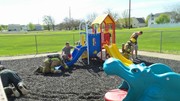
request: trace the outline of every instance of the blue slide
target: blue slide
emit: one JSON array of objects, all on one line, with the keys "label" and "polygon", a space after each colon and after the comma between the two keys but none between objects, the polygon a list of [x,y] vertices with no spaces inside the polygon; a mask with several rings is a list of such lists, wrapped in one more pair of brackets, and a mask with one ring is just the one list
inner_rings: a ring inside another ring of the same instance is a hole
[{"label": "blue slide", "polygon": [[74,64],[75,62],[76,64],[76,62],[83,53],[85,50],[86,52],[87,46],[78,46],[76,47],[80,49],[79,50],[75,49],[74,50],[72,53],[72,60],[68,62],[66,62],[67,66],[70,66]]}]

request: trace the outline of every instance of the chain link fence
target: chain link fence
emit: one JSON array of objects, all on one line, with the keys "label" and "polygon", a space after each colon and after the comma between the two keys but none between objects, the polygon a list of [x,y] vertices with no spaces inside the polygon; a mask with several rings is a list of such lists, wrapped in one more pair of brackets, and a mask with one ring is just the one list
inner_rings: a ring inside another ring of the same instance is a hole
[{"label": "chain link fence", "polygon": [[61,50],[65,45],[65,44],[67,41],[70,42],[71,45],[75,45],[75,42],[79,40],[79,34],[67,34],[43,35],[21,35],[17,34],[19,35],[1,35],[0,38],[0,43],[1,48],[0,52],[0,56],[9,56],[18,55],[35,54],[48,53],[57,52],[61,51]]},{"label": "chain link fence", "polygon": [[[139,36],[138,40],[139,50],[148,51],[164,53],[175,54],[180,54],[180,30],[175,30],[177,31],[143,31],[143,35]],[[127,32],[129,31],[124,32],[120,31],[122,32],[116,33],[116,44],[118,44],[119,48],[121,48],[121,44],[124,43],[126,43],[129,39],[129,38],[133,32]]]},{"label": "chain link fence", "polygon": [[[76,42],[80,40],[80,36],[78,33],[74,33],[72,34],[61,34],[41,35],[35,34],[37,35],[25,35],[27,34],[19,35],[21,34],[15,35],[0,35],[0,45],[1,47],[0,52],[0,56],[10,56],[17,55],[34,54],[49,53],[62,51],[60,50],[65,46],[65,42],[69,41],[71,45],[75,45]],[[176,31],[145,31],[144,30],[143,35],[138,38],[139,50],[149,51],[165,53],[176,54],[180,54],[180,30]],[[121,32],[116,32],[116,43],[119,49],[120,48],[121,48],[122,43],[124,43],[128,41],[130,36],[133,32],[127,31],[124,32],[120,31]]]}]

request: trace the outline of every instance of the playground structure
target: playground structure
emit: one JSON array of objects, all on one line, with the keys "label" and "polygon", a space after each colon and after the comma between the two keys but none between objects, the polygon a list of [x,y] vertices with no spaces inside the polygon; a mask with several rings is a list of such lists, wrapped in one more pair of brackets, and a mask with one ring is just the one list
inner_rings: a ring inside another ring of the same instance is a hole
[{"label": "playground structure", "polygon": [[103,14],[105,15],[102,15],[98,17],[92,22],[91,27],[92,25],[92,30],[89,30],[88,27],[89,24],[85,23],[87,22],[83,22],[79,25],[79,29],[81,29],[81,25],[84,23],[86,27],[86,32],[80,32],[80,46],[78,46],[76,47],[87,46],[87,51],[88,65],[89,63],[89,58],[96,58],[98,53],[101,52],[101,60],[102,58],[102,50],[104,49],[104,45],[106,44],[111,45],[113,43],[115,43],[115,22],[113,18],[108,14]]},{"label": "playground structure", "polygon": [[90,57],[91,58],[97,58],[97,55],[100,51],[101,53],[101,60],[102,58],[102,50],[104,49],[104,45],[111,45],[111,43],[115,43],[115,22],[113,18],[108,14],[104,14],[104,15],[98,17],[91,23],[92,29],[88,29],[88,24],[84,21],[81,22],[79,26],[79,31],[84,23],[85,27],[85,32],[80,32],[80,41],[79,45],[75,46],[80,50],[75,49],[73,50],[72,55],[72,60],[68,62],[65,63],[69,66],[70,66],[74,64],[80,57],[83,58],[87,58],[89,64]]},{"label": "playground structure", "polygon": [[[100,33],[101,35],[101,46],[105,45],[106,44],[110,45],[111,43],[115,43],[115,22],[113,18],[108,14],[103,14],[105,15],[102,15],[96,18],[92,23],[92,33],[97,34],[95,33]],[[112,39],[111,37],[112,35]]]},{"label": "playground structure", "polygon": [[100,41],[101,47],[100,45],[101,51],[101,60],[103,55],[107,55],[108,54],[103,54],[104,45],[111,45],[112,43],[115,44],[115,38],[116,40],[115,31],[115,22],[113,18],[108,14],[103,14],[105,15],[102,15],[96,18],[92,23],[92,33],[100,33]]},{"label": "playground structure", "polygon": [[[116,75],[123,79],[127,82],[128,86],[128,89],[124,90],[118,89],[112,90],[106,93],[105,96],[105,100],[108,101],[156,101],[176,101],[179,99],[180,93],[180,86],[179,88],[180,82],[180,74],[176,73],[168,66],[164,64],[158,63],[153,64],[149,66],[145,66],[143,63],[138,65],[132,64],[128,66],[126,66],[123,62],[118,59],[113,58],[109,58],[111,59],[106,60],[103,66],[104,72],[108,75]],[[124,86],[125,82],[120,86]]]}]

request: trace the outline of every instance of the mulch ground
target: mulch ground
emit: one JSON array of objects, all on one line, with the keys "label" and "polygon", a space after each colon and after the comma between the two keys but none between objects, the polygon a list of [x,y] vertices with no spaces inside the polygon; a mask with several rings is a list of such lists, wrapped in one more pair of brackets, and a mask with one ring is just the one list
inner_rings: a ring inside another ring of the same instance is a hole
[{"label": "mulch ground", "polygon": [[[103,99],[104,95],[108,90],[115,89],[120,84],[121,80],[119,77],[115,76],[108,76],[103,72],[102,67],[103,63],[94,60],[90,61],[90,65],[87,65],[86,61],[82,63],[83,62],[79,62],[75,63],[71,70],[64,73],[47,75],[35,75],[33,72],[38,66],[43,64],[42,60],[43,61],[46,57],[40,57],[42,58],[37,58],[25,59],[2,61],[2,64],[6,66],[6,67],[15,71],[18,72],[18,73],[25,83],[30,90],[30,92],[28,95],[20,97],[21,98],[8,98],[9,101],[104,101]],[[141,58],[133,63],[138,63],[143,62],[147,65],[149,65],[153,63],[163,63],[173,68],[175,72],[176,72],[180,73],[180,63],[179,61],[164,59],[141,56],[139,57]]]}]

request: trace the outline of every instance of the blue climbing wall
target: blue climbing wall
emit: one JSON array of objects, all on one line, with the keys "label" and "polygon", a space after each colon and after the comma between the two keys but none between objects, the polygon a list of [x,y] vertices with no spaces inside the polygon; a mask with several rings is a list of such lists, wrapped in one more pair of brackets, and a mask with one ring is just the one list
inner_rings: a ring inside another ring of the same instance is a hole
[{"label": "blue climbing wall", "polygon": [[100,41],[101,43],[100,38],[100,33],[95,33],[97,34],[88,34],[88,38],[89,50],[89,54],[90,58],[94,58],[97,57],[97,53],[100,52],[101,48],[100,44],[101,46]]}]

